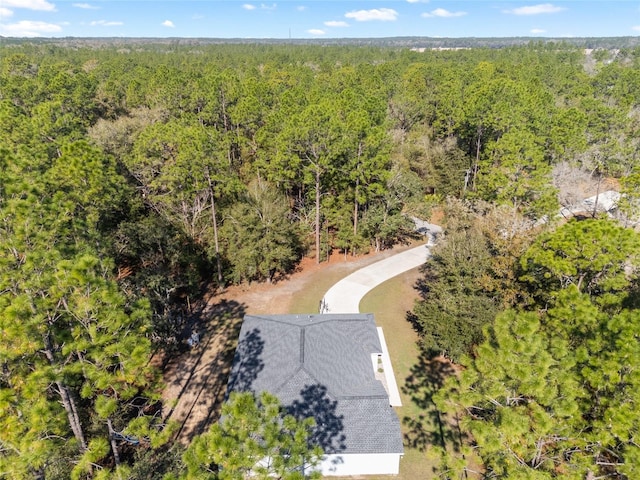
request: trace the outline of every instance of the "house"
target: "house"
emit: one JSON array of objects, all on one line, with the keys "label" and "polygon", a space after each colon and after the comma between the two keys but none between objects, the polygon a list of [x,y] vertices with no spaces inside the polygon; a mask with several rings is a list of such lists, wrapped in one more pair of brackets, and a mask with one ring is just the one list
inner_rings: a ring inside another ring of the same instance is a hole
[{"label": "house", "polygon": [[337,475],[397,474],[403,450],[402,437],[399,420],[389,401],[389,396],[383,384],[382,347],[372,314],[306,314],[302,315],[266,315],[246,316],[242,325],[226,394],[235,391],[269,392],[277,396],[288,412],[299,418],[315,417],[316,425],[311,441],[323,447],[325,454],[320,468],[324,476]]},{"label": "house", "polygon": [[611,216],[617,209],[622,195],[618,192],[612,190],[601,192],[594,196],[584,199],[577,204],[569,207],[565,207],[561,209],[560,213],[563,217],[568,218],[575,216],[588,214],[592,215],[598,212],[603,212]]}]

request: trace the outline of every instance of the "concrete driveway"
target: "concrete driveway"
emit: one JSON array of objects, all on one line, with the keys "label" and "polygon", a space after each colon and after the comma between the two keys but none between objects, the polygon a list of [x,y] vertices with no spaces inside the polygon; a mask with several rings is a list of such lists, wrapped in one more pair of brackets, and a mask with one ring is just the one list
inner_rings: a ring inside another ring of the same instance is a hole
[{"label": "concrete driveway", "polygon": [[423,244],[387,258],[356,271],[338,282],[328,290],[322,301],[322,313],[359,313],[359,305],[365,294],[388,279],[422,265],[430,255],[429,245]]},{"label": "concrete driveway", "polygon": [[[359,313],[359,305],[365,294],[388,279],[422,265],[430,255],[428,244],[423,244],[380,261],[363,268],[349,275],[331,287],[322,300],[320,313]],[[382,361],[385,380],[383,384],[388,393],[391,406],[402,406],[401,399],[383,332],[381,327],[377,327],[378,334],[382,348]]]}]

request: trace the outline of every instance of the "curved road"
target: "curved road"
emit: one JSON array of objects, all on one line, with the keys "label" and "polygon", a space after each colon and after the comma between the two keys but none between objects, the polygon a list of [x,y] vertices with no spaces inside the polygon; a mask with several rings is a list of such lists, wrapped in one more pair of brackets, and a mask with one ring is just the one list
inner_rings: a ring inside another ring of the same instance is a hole
[{"label": "curved road", "polygon": [[421,245],[397,254],[370,265],[354,272],[338,282],[329,289],[322,300],[322,313],[359,313],[359,304],[365,294],[388,279],[422,265],[430,255],[429,244]]},{"label": "curved road", "polygon": [[[388,279],[422,265],[430,255],[429,244],[423,244],[377,262],[354,272],[338,282],[327,291],[321,303],[321,313],[359,313],[359,305],[365,294]],[[385,379],[383,383],[386,388],[391,406],[402,406],[401,399],[383,332],[381,327],[377,327],[379,337],[383,352],[381,357]]]}]

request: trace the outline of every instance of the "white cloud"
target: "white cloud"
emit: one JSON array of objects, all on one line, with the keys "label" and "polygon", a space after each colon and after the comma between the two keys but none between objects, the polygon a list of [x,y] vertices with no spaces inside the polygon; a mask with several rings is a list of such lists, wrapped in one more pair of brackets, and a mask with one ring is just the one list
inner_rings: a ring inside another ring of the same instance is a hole
[{"label": "white cloud", "polygon": [[243,9],[251,11],[256,9],[256,6],[255,6],[251,4],[243,4],[242,7]]},{"label": "white cloud", "polygon": [[461,11],[455,12],[451,12],[445,9],[438,8],[428,13],[424,13],[420,16],[427,18],[435,17],[446,18],[460,17],[466,15],[468,12]]},{"label": "white cloud", "polygon": [[326,32],[324,30],[318,29],[311,29],[306,31],[309,32],[307,33],[314,35],[324,35]]},{"label": "white cloud", "polygon": [[0,24],[0,34],[7,36],[22,37],[38,37],[47,34],[56,33],[62,31],[62,27],[60,25],[37,21],[24,20],[13,24]]},{"label": "white cloud", "polygon": [[83,9],[92,10],[97,10],[101,8],[100,6],[97,6],[86,3],[73,3],[72,6]]},{"label": "white cloud", "polygon": [[300,12],[305,11],[307,7],[301,5],[296,7],[296,10]]},{"label": "white cloud", "polygon": [[378,9],[364,10],[353,11],[346,13],[345,16],[347,18],[353,19],[357,21],[371,21],[375,20],[382,21],[393,21],[397,20],[398,12],[392,9],[386,8],[382,8]]},{"label": "white cloud", "polygon": [[[25,8],[25,9],[45,11],[56,11],[55,5],[50,3],[45,0],[2,0],[3,7]],[[39,23],[37,22],[31,22],[34,23]]]},{"label": "white cloud", "polygon": [[632,29],[632,30],[636,31],[640,31],[640,25],[635,25],[637,26],[633,26]]},{"label": "white cloud", "polygon": [[115,21],[97,20],[99,21],[94,21],[90,22],[89,26],[120,26],[124,25],[124,23],[119,21]]},{"label": "white cloud", "polygon": [[277,4],[273,3],[272,5],[269,5],[262,3],[260,7],[261,9],[266,10],[274,10],[277,8]]},{"label": "white cloud", "polygon": [[566,8],[553,5],[554,4],[547,3],[545,4],[540,4],[536,5],[519,7],[511,10],[505,10],[502,12],[506,13],[518,15],[533,15],[553,13],[557,13],[561,11],[566,10]]},{"label": "white cloud", "polygon": [[0,7],[0,18],[7,18],[13,16],[13,11],[9,9],[2,7]]},{"label": "white cloud", "polygon": [[544,29],[534,28],[530,30],[530,33],[535,34],[547,33],[546,32]]},{"label": "white cloud", "polygon": [[427,3],[430,1],[428,0],[407,0],[408,3]]},{"label": "white cloud", "polygon": [[173,28],[175,27],[174,23],[170,20],[165,20],[161,25],[166,27]]},{"label": "white cloud", "polygon": [[347,27],[350,25],[346,22],[342,21],[325,21],[324,24],[325,26],[332,27]]}]

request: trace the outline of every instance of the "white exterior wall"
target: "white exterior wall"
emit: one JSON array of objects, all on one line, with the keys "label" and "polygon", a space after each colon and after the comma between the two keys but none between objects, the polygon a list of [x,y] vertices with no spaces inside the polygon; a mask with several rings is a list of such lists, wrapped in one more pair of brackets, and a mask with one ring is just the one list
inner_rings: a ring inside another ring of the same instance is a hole
[{"label": "white exterior wall", "polygon": [[399,472],[399,464],[402,454],[333,454],[324,456],[322,463],[318,466],[324,476],[374,475],[373,474],[383,475],[387,474],[396,476]]}]

